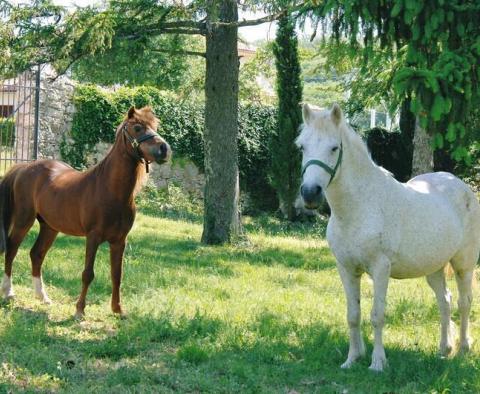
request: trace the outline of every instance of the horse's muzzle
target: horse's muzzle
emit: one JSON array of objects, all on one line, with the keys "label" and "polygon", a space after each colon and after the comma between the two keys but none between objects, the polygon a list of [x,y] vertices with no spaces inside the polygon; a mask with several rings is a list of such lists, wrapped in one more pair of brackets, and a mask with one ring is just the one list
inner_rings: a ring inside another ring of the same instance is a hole
[{"label": "horse's muzzle", "polygon": [[170,160],[172,153],[171,149],[168,143],[164,142],[160,145],[160,146],[158,150],[154,153],[155,160],[157,164],[162,164]]},{"label": "horse's muzzle", "polygon": [[306,207],[308,209],[317,209],[322,201],[322,188],[318,185],[308,185],[302,184],[300,191]]}]

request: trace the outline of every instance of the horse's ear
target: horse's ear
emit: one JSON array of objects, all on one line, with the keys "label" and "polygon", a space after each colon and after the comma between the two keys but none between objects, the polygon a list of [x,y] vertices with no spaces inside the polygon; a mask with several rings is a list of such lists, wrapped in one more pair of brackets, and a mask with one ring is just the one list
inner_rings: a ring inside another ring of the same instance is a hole
[{"label": "horse's ear", "polygon": [[333,121],[336,125],[339,125],[343,117],[342,111],[340,107],[337,103],[335,103],[332,108],[331,112],[331,116]]},{"label": "horse's ear", "polygon": [[302,111],[303,121],[305,124],[309,124],[313,116],[313,112],[309,105],[306,102],[304,105],[303,103]]},{"label": "horse's ear", "polygon": [[133,106],[129,109],[128,114],[128,119],[130,119],[134,116],[136,111],[134,106]]}]

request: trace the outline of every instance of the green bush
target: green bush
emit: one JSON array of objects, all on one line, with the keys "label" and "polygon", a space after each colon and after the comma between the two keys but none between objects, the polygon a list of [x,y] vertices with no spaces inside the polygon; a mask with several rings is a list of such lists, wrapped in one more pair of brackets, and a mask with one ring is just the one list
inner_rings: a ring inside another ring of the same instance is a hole
[{"label": "green bush", "polygon": [[[203,106],[189,103],[179,102],[177,98],[152,87],[122,88],[114,92],[104,90],[92,85],[77,85],[74,96],[75,112],[71,132],[62,142],[60,148],[63,159],[76,168],[85,168],[87,156],[98,142],[113,142],[116,128],[121,122],[130,106],[142,107],[150,104],[160,121],[160,133],[171,145],[175,157],[182,157],[190,159],[202,170],[204,165],[203,137],[204,121],[204,111]],[[248,193],[250,204],[244,208],[251,212],[255,210],[274,210],[279,206],[275,194],[269,182],[267,171],[271,159],[268,147],[269,141],[276,128],[276,110],[271,107],[249,105],[240,108],[239,117],[239,163],[241,190]]]},{"label": "green bush", "polygon": [[0,145],[9,147],[13,147],[15,139],[15,120],[11,118],[0,118]]},{"label": "green bush", "polygon": [[412,167],[413,145],[411,140],[399,131],[390,132],[380,127],[378,127],[365,131],[365,138],[373,160],[379,165],[391,172],[398,181],[405,182],[409,180],[411,175]]},{"label": "green bush", "polygon": [[142,212],[152,216],[164,217],[177,220],[183,220],[201,223],[203,216],[203,205],[201,201],[193,196],[185,193],[177,185],[169,185],[168,189],[160,189],[148,183],[137,196],[136,201],[137,206]]}]

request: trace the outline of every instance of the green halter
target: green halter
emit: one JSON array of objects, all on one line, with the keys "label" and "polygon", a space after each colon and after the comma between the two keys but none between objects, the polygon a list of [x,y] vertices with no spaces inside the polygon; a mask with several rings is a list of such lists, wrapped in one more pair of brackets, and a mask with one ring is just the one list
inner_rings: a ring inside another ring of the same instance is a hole
[{"label": "green halter", "polygon": [[343,154],[343,145],[341,142],[340,147],[340,149],[338,157],[337,162],[334,168],[333,168],[329,166],[323,162],[317,159],[313,159],[306,162],[302,169],[302,178],[307,168],[312,165],[316,165],[322,168],[328,173],[330,174],[330,180],[327,186],[330,184],[335,176],[338,169],[341,163]]}]

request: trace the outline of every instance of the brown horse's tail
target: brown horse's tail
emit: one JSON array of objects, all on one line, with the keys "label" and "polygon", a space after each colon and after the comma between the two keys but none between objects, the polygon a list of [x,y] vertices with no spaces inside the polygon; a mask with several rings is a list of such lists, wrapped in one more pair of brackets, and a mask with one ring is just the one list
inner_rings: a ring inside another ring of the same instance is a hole
[{"label": "brown horse's tail", "polygon": [[0,182],[0,254],[2,254],[6,251],[8,234],[10,228],[10,224],[12,211],[12,193],[14,176],[9,172]]}]

